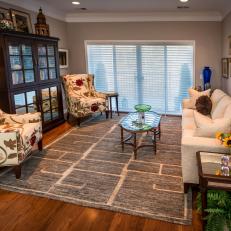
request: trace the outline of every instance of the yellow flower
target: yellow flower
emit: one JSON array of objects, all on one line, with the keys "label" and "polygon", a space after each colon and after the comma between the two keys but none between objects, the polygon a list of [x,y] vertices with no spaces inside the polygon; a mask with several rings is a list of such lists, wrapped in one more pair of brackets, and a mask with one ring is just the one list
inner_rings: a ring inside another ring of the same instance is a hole
[{"label": "yellow flower", "polygon": [[220,132],[216,132],[216,139],[219,139],[220,141],[222,134],[221,132]]},{"label": "yellow flower", "polygon": [[226,147],[231,147],[231,136],[224,138],[223,141],[223,145]]}]

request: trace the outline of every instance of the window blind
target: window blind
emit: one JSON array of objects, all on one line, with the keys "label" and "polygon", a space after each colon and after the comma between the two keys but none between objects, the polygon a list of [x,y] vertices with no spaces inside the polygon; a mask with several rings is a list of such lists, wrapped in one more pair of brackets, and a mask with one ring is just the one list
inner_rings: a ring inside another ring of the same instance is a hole
[{"label": "window blind", "polygon": [[187,97],[187,90],[193,83],[193,69],[194,65],[193,61],[194,53],[193,44],[149,44],[142,43],[135,44],[121,43],[117,42],[114,44],[97,44],[91,43],[87,44],[87,55],[88,73],[94,74],[95,78],[95,86],[98,91],[115,91],[119,93],[119,110],[127,112],[134,111],[134,105],[141,103],[152,105],[152,110],[160,113],[171,114],[181,114],[181,100]]}]

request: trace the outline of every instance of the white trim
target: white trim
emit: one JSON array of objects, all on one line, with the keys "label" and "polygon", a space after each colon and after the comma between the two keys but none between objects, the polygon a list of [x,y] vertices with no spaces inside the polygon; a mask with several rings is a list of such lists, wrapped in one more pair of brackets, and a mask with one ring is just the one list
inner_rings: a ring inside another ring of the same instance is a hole
[{"label": "white trim", "polygon": [[198,12],[186,11],[188,12],[183,11],[185,12],[162,12],[140,13],[128,13],[130,12],[122,13],[83,13],[67,14],[65,20],[67,22],[141,22],[162,21],[216,21],[220,22],[224,19],[221,13],[214,11]]}]

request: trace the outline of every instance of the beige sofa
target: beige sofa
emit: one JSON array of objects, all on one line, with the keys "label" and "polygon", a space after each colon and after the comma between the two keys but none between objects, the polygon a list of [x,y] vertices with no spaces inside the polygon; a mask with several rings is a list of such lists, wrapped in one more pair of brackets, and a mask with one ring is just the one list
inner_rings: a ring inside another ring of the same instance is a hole
[{"label": "beige sofa", "polygon": [[196,157],[196,151],[206,151],[227,153],[228,149],[221,145],[220,141],[215,138],[216,131],[220,131],[224,129],[229,132],[231,131],[231,97],[227,95],[222,91],[217,89],[211,94],[212,107],[211,116],[205,116],[199,113],[193,108],[191,103],[189,99],[184,99],[182,107],[183,107],[182,118],[182,139],[181,143],[182,163],[182,168],[184,188],[185,194],[188,190],[189,186],[194,185],[199,183],[198,172]]}]

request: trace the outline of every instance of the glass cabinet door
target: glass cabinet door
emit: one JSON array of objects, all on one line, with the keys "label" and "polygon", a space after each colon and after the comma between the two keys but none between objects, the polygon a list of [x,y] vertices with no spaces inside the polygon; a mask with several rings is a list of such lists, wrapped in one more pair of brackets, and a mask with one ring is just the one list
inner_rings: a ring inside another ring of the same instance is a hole
[{"label": "glass cabinet door", "polygon": [[33,63],[32,45],[26,44],[19,44],[9,43],[8,47],[9,49],[10,66],[11,72],[11,80],[13,85],[23,84],[28,83],[34,82],[35,81],[34,62]]},{"label": "glass cabinet door", "polygon": [[27,91],[29,92],[15,93],[14,96],[14,103],[16,114],[22,114],[32,112],[37,112],[37,100],[36,91]]},{"label": "glass cabinet door", "polygon": [[54,45],[44,45],[40,44],[42,45],[38,45],[38,63],[40,79],[42,81],[46,80],[55,79],[57,78],[56,67],[55,47]]},{"label": "glass cabinet door", "polygon": [[59,116],[59,112],[58,95],[58,91],[57,86],[53,86],[53,87],[44,88],[41,90],[42,102],[43,119],[45,123],[58,118]]}]

